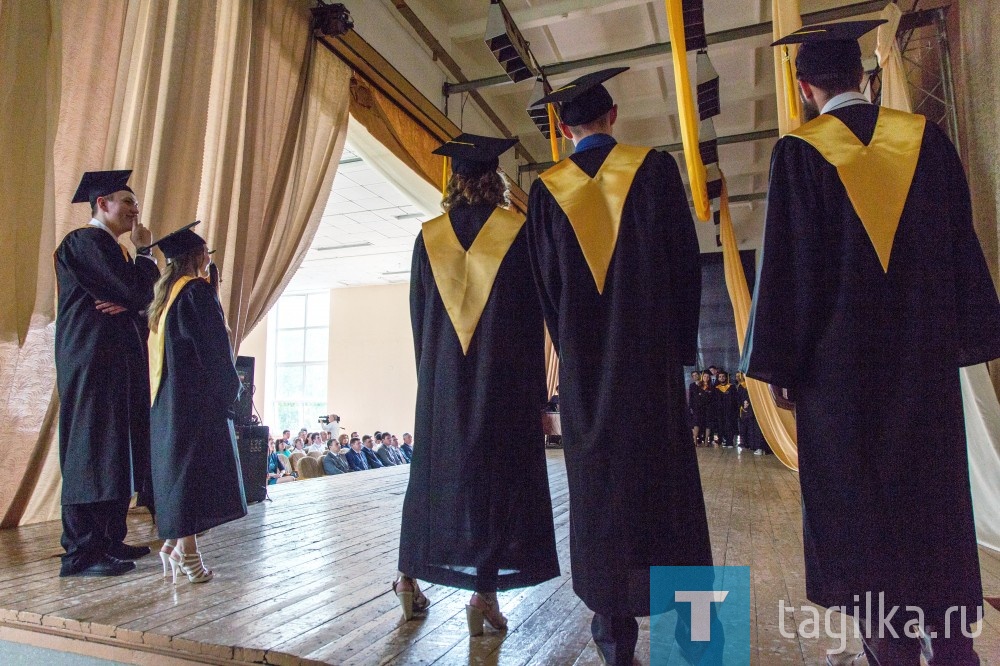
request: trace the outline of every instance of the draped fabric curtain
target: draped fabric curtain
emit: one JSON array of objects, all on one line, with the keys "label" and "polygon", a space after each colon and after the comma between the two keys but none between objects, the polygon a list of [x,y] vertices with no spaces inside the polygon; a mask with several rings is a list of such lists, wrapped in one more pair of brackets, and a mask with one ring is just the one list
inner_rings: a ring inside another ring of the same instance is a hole
[{"label": "draped fabric curtain", "polygon": [[[795,420],[792,412],[777,406],[767,384],[747,377],[747,388],[756,419],[767,441],[777,458],[790,469],[797,470],[798,464]],[[727,187],[724,181],[720,205],[720,239],[722,243],[724,267],[727,287],[733,307],[738,346],[742,352],[749,320],[752,300],[740,257],[729,208]]]},{"label": "draped fabric curtain", "polygon": [[12,298],[5,290],[0,325],[0,418],[7,441],[15,443],[6,457],[7,483],[0,485],[0,527],[59,518],[60,478],[55,440],[58,402],[53,361],[55,283],[51,255],[63,235],[89,220],[89,209],[68,204],[82,171],[133,167],[132,185],[141,200],[142,219],[158,237],[202,215],[200,231],[214,248],[225,280],[222,300],[238,342],[274,301],[307,249],[327,198],[346,130],[348,69],[331,55],[314,50],[308,0],[208,3],[197,0],[42,0],[0,4],[1,107],[14,122],[0,127],[0,147],[24,150],[25,160],[0,167],[0,194],[24,205],[0,221],[0,238],[18,248],[10,262],[0,262],[3,278],[17,285]]},{"label": "draped fabric curtain", "polygon": [[[786,48],[774,47],[773,52],[779,135],[782,136],[798,127],[802,121],[795,70],[794,60],[798,49],[797,45],[791,45]],[[801,13],[799,0],[772,0],[772,37],[775,42],[802,27]]]},{"label": "draped fabric curtain", "polygon": [[897,31],[902,12],[896,4],[888,3],[879,17],[889,22],[878,27],[876,53],[882,71],[881,78],[881,105],[890,108],[910,111],[911,104],[907,80],[896,38]]},{"label": "draped fabric curtain", "polygon": [[559,361],[558,354],[546,329],[545,340],[546,374],[547,394],[550,399],[559,385]]}]

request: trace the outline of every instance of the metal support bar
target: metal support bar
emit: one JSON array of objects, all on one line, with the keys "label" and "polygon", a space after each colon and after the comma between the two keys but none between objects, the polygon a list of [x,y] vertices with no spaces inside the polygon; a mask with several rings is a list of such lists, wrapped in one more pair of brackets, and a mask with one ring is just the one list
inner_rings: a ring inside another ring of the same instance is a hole
[{"label": "metal support bar", "polygon": [[[671,42],[663,42],[606,54],[544,66],[540,67],[546,76],[550,77],[580,69],[613,63],[618,63],[653,56],[669,55],[671,51]],[[802,15],[803,24],[822,23],[848,18],[857,15],[881,11],[891,0],[868,0],[851,5]],[[772,33],[772,22],[764,22],[758,24],[712,33],[706,36],[707,45],[724,43]],[[511,83],[509,77],[503,75],[453,83],[445,82],[443,90],[445,96],[472,90]]]},{"label": "metal support bar", "polygon": [[956,150],[960,150],[959,141],[959,133],[956,104],[953,87],[952,72],[947,31],[947,7],[937,8],[935,19],[940,57],[941,82],[945,99],[946,115],[948,122],[950,138],[955,146]]},{"label": "metal support bar", "polygon": [[[778,138],[778,128],[718,137],[717,141],[718,145],[728,145],[774,138]],[[529,163],[519,166],[518,170],[518,174],[540,171],[548,168],[554,165],[554,162],[549,161],[545,162]],[[683,147],[683,143],[675,143],[655,147],[654,149],[663,152],[673,153],[682,151]]]}]

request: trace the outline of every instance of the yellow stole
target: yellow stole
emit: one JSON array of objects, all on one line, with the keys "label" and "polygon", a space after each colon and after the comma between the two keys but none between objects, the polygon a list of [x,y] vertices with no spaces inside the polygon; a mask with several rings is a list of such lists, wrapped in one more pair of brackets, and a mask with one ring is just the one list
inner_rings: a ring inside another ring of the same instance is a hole
[{"label": "yellow stole", "polygon": [[525,218],[517,213],[497,207],[481,229],[467,252],[459,241],[447,213],[424,223],[422,227],[422,234],[435,283],[462,346],[463,354],[467,354],[470,343],[490,294],[501,263],[525,222]]},{"label": "yellow stole", "polygon": [[585,259],[593,275],[598,292],[602,295],[611,259],[616,245],[624,204],[636,173],[652,148],[615,144],[595,176],[591,178],[570,159],[565,159],[543,173],[540,177],[567,217],[575,233]]},{"label": "yellow stole", "polygon": [[156,331],[150,331],[148,339],[148,349],[151,396],[151,406],[155,401],[161,381],[165,350],[165,326],[167,314],[183,287],[192,280],[203,279],[190,276],[182,276],[174,284],[161,312]]},{"label": "yellow stole", "polygon": [[880,110],[871,142],[866,147],[844,123],[831,114],[824,114],[788,134],[805,141],[817,149],[825,160],[835,166],[854,209],[861,221],[877,254],[883,269],[887,273],[894,240],[916,169],[926,120],[924,116],[907,113],[883,107]]}]

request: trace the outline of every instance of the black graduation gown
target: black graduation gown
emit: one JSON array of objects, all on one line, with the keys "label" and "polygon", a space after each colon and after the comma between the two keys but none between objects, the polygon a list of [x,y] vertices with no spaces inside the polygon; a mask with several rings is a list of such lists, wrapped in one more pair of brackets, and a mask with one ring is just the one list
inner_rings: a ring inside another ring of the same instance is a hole
[{"label": "black graduation gown", "polygon": [[738,417],[738,408],[736,387],[729,383],[729,388],[724,392],[717,385],[714,390],[714,395],[716,414],[716,425],[719,435],[726,440],[727,444],[733,445],[733,438],[736,433]]},{"label": "black graduation gown", "polygon": [[247,510],[233,425],[233,408],[241,387],[236,371],[222,310],[213,287],[205,280],[194,278],[183,287],[168,312],[164,322],[164,353],[160,386],[151,410],[152,477],[157,513],[157,526],[161,538],[177,538],[192,535],[244,516]]},{"label": "black graduation gown", "polygon": [[[711,551],[697,460],[685,419],[685,379],[682,366],[695,364],[700,298],[699,247],[677,165],[668,155],[651,151],[639,167],[624,203],[618,237],[601,295],[570,222],[541,179],[531,186],[527,227],[532,262],[547,327],[558,352],[563,442],[570,494],[571,558],[574,589],[591,610],[608,615],[650,615],[650,565],[711,565]],[[604,145],[577,153],[569,158],[593,178],[612,148]]]},{"label": "black graduation gown", "polygon": [[[942,131],[927,121],[914,177],[895,237],[886,274],[835,170],[809,143],[789,136],[780,140],[773,152],[764,247],[742,367],[748,376],[795,390],[807,592],[809,600],[824,606],[855,605],[854,596],[885,591],[887,603],[932,608],[983,603],[971,499],[959,368],[1000,357],[1000,305],[972,224],[969,190],[957,153]],[[864,144],[871,142],[879,109],[868,104],[833,111]],[[893,375],[913,380],[888,385],[871,377],[888,366]],[[878,187],[878,174],[872,174],[872,187]]]},{"label": "black graduation gown", "polygon": [[763,437],[763,435],[755,416],[752,404],[749,397],[749,391],[745,385],[738,385],[736,395],[737,407],[739,415],[738,429],[741,437],[741,447],[754,451],[762,448],[766,453],[771,451]]},{"label": "black graduation gown", "polygon": [[[412,264],[410,301],[418,380],[414,435],[416,440],[403,512],[399,559],[399,571],[425,581],[474,590],[477,572],[499,569],[497,590],[531,586],[560,575],[555,545],[553,518],[541,424],[541,410],[546,401],[543,323],[532,282],[523,227],[502,261],[490,295],[465,355],[436,286],[422,235],[416,237]],[[449,215],[459,241],[467,250],[494,209],[483,205],[453,208]]]},{"label": "black graduation gown", "polygon": [[[118,242],[105,230],[90,226],[69,232],[54,253],[58,290],[58,306],[55,336],[55,358],[60,405],[59,418],[60,465],[63,479],[61,503],[65,505],[129,499],[133,491],[132,463],[133,447],[138,454],[148,447],[148,381],[145,340],[140,337],[141,314],[152,298],[152,288],[159,274],[155,261],[126,259]],[[113,301],[129,310],[118,315],[101,314],[95,307],[95,300]]]},{"label": "black graduation gown", "polygon": [[709,416],[712,406],[714,398],[714,388],[710,386],[708,389],[703,389],[700,384],[694,384],[692,390],[692,402],[693,426],[700,427],[699,437],[703,438],[705,429],[711,427]]}]

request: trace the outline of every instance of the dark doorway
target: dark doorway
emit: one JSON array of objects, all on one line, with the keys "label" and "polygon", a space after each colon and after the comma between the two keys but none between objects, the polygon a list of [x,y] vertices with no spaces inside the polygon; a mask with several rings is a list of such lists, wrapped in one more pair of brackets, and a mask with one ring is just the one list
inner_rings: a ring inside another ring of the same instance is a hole
[{"label": "dark doorway", "polygon": [[[705,369],[713,365],[725,370],[731,374],[735,374],[740,355],[737,342],[733,309],[726,285],[722,252],[701,254],[702,286],[697,361],[699,369]],[[740,259],[752,294],[755,282],[755,250],[740,251]],[[689,367],[685,369],[689,373],[693,368]]]}]

